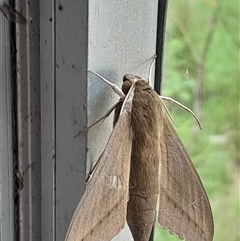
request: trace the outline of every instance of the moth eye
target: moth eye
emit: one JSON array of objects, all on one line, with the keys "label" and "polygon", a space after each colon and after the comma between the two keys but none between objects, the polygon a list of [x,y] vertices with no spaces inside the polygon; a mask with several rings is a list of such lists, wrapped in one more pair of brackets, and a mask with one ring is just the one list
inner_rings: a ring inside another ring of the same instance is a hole
[{"label": "moth eye", "polygon": [[122,88],[122,90],[125,95],[127,94],[132,84],[130,81],[130,80],[125,79],[125,81],[123,78],[124,83],[123,81]]}]

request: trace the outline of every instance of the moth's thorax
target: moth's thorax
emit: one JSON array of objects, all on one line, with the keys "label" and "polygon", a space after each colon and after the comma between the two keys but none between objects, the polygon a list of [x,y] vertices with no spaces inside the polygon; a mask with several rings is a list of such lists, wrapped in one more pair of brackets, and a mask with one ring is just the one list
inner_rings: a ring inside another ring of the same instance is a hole
[{"label": "moth's thorax", "polygon": [[[131,124],[133,134],[132,155],[132,160],[133,170],[135,177],[131,177],[137,179],[130,182],[136,182],[136,184],[132,191],[140,192],[137,194],[158,193],[159,189],[158,176],[159,158],[161,154],[160,147],[160,140],[162,125],[162,107],[161,103],[157,94],[148,84],[145,80],[140,80],[135,83],[134,95],[132,103]],[[154,182],[151,180],[155,179]]]},{"label": "moth's thorax", "polygon": [[151,139],[152,138],[158,139],[160,138],[162,123],[162,105],[158,95],[152,88],[145,80],[140,80],[133,84],[135,85],[133,101],[132,106],[132,116],[131,121],[133,130],[136,137],[144,137],[143,142]]}]

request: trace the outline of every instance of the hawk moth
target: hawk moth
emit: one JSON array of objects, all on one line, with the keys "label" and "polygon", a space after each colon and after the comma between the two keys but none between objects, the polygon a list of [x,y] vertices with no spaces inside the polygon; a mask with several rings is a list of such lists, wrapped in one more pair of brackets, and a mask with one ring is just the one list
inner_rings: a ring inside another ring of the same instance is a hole
[{"label": "hawk moth", "polygon": [[128,74],[123,77],[123,96],[115,107],[114,127],[105,149],[99,159],[87,183],[85,191],[74,213],[66,236],[65,241],[109,241],[121,231],[126,220],[135,241],[148,241],[155,218],[155,211],[158,206],[157,218],[158,224],[179,238],[189,241],[212,241],[214,230],[212,213],[208,198],[201,181],[183,144],[162,109],[162,103],[158,95],[144,79],[134,75]]}]

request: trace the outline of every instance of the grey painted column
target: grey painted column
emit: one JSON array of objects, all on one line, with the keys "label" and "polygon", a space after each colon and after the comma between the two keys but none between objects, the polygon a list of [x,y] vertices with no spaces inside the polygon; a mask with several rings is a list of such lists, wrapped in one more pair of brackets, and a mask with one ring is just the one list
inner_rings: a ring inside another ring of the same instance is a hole
[{"label": "grey painted column", "polygon": [[85,188],[85,173],[87,134],[82,135],[77,138],[73,138],[80,130],[85,128],[87,124],[87,69],[88,17],[88,1],[71,0],[73,1],[40,1],[40,26],[41,38],[40,42],[41,56],[41,135],[42,180],[42,240],[63,240],[66,233],[69,222],[76,206]]},{"label": "grey painted column", "polygon": [[40,56],[39,41],[40,36],[39,31],[39,1],[34,1],[21,0],[16,2],[16,10],[20,12],[26,19],[25,23],[15,22],[16,30],[16,80],[13,81],[16,86],[16,96],[12,97],[16,105],[16,116],[17,128],[16,132],[17,144],[17,156],[18,168],[23,178],[23,187],[19,196],[20,201],[19,206],[15,202],[16,208],[19,208],[19,230],[15,230],[18,234],[18,240],[24,241],[28,240],[41,241],[41,153],[41,148],[40,103],[40,64],[39,60]]},{"label": "grey painted column", "polygon": [[[0,240],[5,240],[14,241],[14,203],[13,170],[12,142],[12,113],[11,90],[11,71],[10,48],[10,35],[9,22],[0,11]],[[4,2],[0,0],[1,6]]]},{"label": "grey painted column", "polygon": [[41,235],[43,240],[56,241],[56,211],[55,207],[56,203],[56,167],[55,169],[56,161],[56,127],[55,129],[56,121],[56,102],[55,98],[56,92],[55,85],[56,87],[56,74],[55,37],[55,8],[54,1],[44,1],[40,1],[40,31],[41,35],[40,42],[40,50],[41,54],[40,61],[40,77],[41,99],[41,198],[41,226],[42,230]]},{"label": "grey painted column", "polygon": [[63,1],[57,0],[56,5],[56,50],[55,54],[56,58],[56,103],[55,107],[56,121],[56,130],[55,134],[56,140],[56,240],[60,241],[64,239],[70,219],[85,187],[85,172],[87,143],[87,134],[86,132],[76,138],[74,137],[79,131],[87,127],[87,76],[88,50],[87,46],[88,42],[88,0],[80,0]]}]

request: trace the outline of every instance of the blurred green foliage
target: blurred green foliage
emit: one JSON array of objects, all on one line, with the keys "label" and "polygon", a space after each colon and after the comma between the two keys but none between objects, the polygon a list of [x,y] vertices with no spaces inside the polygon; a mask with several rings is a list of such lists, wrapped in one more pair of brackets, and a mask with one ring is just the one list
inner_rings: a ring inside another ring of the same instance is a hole
[{"label": "blurred green foliage", "polygon": [[[163,94],[174,98],[192,109],[199,116],[204,130],[199,130],[194,119],[186,112],[173,105],[169,107],[178,126],[177,130],[191,157],[204,185],[209,197],[213,212],[215,229],[214,241],[240,241],[240,235],[240,196],[240,178],[239,171],[240,163],[239,122],[240,95],[239,81],[239,49],[240,45],[239,34],[239,1],[235,0],[228,1],[224,0],[195,0],[177,1],[169,0],[166,33],[164,65]],[[172,241],[179,240],[161,228],[157,228],[155,237],[156,241]]]}]

